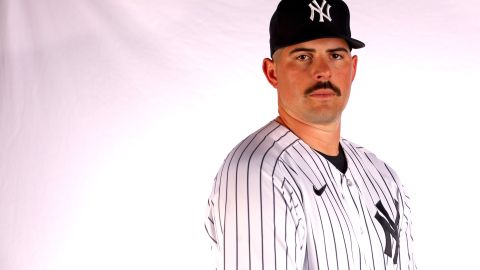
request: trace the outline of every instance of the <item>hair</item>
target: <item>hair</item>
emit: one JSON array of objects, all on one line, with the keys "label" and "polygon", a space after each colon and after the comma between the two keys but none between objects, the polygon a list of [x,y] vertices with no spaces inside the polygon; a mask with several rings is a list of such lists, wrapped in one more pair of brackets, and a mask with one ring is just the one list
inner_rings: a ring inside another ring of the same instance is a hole
[{"label": "hair", "polygon": [[272,56],[272,59],[274,62],[278,60],[279,55],[283,49],[284,48],[280,48],[276,50],[275,50]]}]

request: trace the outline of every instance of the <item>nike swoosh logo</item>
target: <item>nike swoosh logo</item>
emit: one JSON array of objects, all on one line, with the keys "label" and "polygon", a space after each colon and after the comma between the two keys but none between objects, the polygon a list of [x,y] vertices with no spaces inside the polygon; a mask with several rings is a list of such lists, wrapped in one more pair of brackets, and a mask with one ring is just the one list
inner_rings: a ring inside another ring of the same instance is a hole
[{"label": "nike swoosh logo", "polygon": [[313,188],[316,195],[321,196],[325,190],[327,186],[327,184],[324,185],[324,186],[319,189],[316,189],[314,185]]}]

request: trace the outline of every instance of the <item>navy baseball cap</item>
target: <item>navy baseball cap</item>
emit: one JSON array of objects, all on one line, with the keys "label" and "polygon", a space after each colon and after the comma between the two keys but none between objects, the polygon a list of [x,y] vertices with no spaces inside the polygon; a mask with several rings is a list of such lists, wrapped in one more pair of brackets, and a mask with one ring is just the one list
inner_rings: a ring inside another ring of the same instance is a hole
[{"label": "navy baseball cap", "polygon": [[336,37],[344,39],[351,48],[356,49],[364,47],[364,43],[351,37],[350,22],[350,15],[348,7],[342,0],[281,0],[272,16],[270,23],[270,46],[271,56],[278,49],[284,47],[303,42],[319,38]]}]

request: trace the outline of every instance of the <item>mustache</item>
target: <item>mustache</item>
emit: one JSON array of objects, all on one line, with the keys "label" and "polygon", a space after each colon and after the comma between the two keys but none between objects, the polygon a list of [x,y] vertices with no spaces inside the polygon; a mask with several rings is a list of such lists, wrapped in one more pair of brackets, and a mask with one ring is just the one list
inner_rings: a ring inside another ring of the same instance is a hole
[{"label": "mustache", "polygon": [[308,88],[305,92],[305,96],[309,95],[315,91],[321,89],[330,89],[334,91],[334,92],[337,96],[341,96],[341,93],[340,88],[329,81],[324,81],[326,82],[319,82],[314,85],[313,86]]}]

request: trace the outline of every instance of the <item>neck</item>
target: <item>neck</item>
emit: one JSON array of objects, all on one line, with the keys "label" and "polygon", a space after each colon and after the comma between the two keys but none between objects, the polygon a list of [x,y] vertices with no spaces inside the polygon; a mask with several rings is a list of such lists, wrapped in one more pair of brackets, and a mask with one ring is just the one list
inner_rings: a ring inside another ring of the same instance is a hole
[{"label": "neck", "polygon": [[323,124],[313,124],[302,121],[292,116],[279,108],[279,115],[276,120],[279,123],[288,128],[297,136],[312,148],[327,155],[333,156],[337,156],[339,152],[340,130],[340,120],[331,123]]}]

